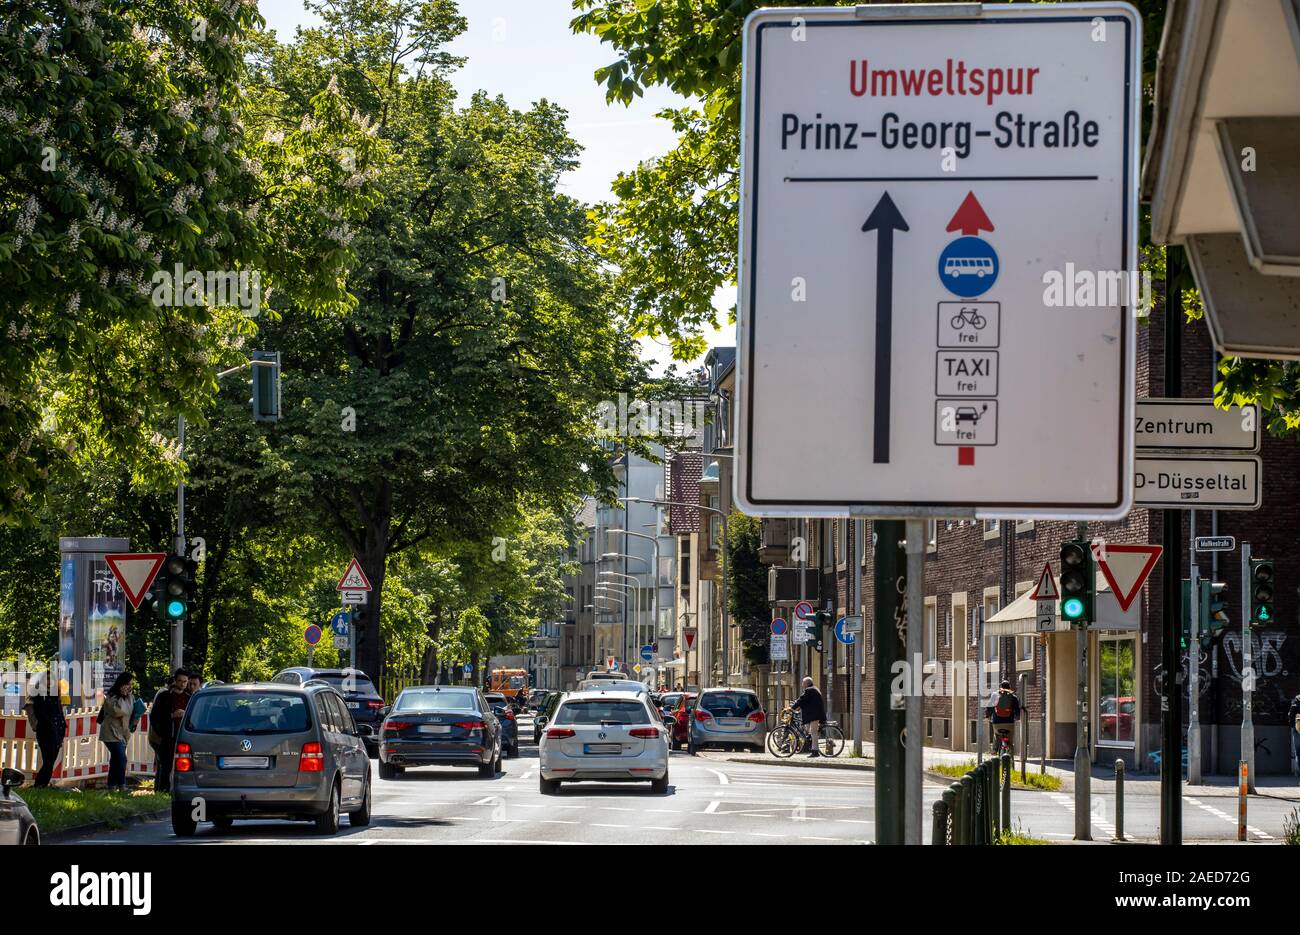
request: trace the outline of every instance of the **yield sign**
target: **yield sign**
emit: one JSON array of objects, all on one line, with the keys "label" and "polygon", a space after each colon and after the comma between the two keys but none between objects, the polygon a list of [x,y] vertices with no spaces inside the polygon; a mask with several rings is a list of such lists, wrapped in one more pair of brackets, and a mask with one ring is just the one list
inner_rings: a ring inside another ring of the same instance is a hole
[{"label": "yield sign", "polygon": [[358,560],[354,557],[343,577],[336,586],[336,590],[352,590],[371,591],[372,587],[360,566]]},{"label": "yield sign", "polygon": [[135,611],[138,609],[143,597],[166,558],[166,553],[118,553],[106,554],[104,558]]},{"label": "yield sign", "polygon": [[1149,544],[1116,544],[1097,542],[1092,546],[1095,557],[1105,578],[1123,611],[1127,612],[1163,552],[1162,546]]},{"label": "yield sign", "polygon": [[1056,600],[1060,597],[1050,563],[1047,562],[1030,597],[1034,600]]},{"label": "yield sign", "polygon": [[683,635],[687,650],[691,650],[697,634],[697,628],[693,627],[688,628],[683,628]]}]

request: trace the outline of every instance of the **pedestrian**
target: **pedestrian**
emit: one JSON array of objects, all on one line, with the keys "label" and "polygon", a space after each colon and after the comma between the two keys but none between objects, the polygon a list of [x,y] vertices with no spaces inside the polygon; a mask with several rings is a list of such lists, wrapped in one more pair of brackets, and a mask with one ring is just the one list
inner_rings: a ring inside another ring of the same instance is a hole
[{"label": "pedestrian", "polygon": [[133,691],[132,676],[128,673],[121,673],[115,680],[105,696],[97,718],[99,726],[99,738],[108,750],[110,759],[107,786],[109,791],[126,791],[126,748],[131,734],[131,722],[135,699]]},{"label": "pedestrian", "polygon": [[1300,771],[1300,760],[1297,752],[1300,748],[1300,692],[1292,700],[1288,714],[1288,724],[1291,741],[1291,752],[1292,770],[1293,776]]},{"label": "pedestrian", "polygon": [[203,682],[201,676],[198,672],[190,672],[187,682],[186,695],[191,698],[202,686]]},{"label": "pedestrian", "polygon": [[35,777],[34,784],[38,787],[48,786],[61,752],[66,732],[66,718],[57,683],[45,672],[33,677],[30,697],[25,707],[29,724],[35,734],[41,757],[41,766]]},{"label": "pedestrian", "polygon": [[150,710],[150,729],[149,738],[155,754],[155,792],[170,792],[171,773],[174,756],[174,745],[180,718],[184,713],[187,700],[188,675],[184,669],[177,669],[169,681],[156,695]]},{"label": "pedestrian", "polygon": [[790,705],[791,709],[799,709],[804,726],[808,734],[811,751],[808,756],[812,758],[819,757],[818,742],[820,726],[827,719],[824,699],[811,677],[805,676],[802,681],[803,689],[798,699]]}]

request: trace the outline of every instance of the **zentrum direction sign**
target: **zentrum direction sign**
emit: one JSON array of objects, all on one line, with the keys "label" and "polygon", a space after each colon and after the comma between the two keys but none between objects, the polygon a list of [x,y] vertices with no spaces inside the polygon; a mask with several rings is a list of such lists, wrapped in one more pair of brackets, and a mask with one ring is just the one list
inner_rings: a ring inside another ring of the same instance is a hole
[{"label": "zentrum direction sign", "polygon": [[[743,74],[740,286],[736,498],[745,512],[761,516],[1036,516],[1117,519],[1132,501],[1136,236],[1141,21],[1126,3],[910,5],[758,10],[746,20]],[[818,457],[788,442],[793,428],[818,443]]]}]

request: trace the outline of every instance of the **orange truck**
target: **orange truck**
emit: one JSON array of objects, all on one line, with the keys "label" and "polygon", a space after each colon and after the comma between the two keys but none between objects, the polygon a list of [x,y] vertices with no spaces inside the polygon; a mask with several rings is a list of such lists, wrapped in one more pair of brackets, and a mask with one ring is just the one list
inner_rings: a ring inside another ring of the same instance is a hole
[{"label": "orange truck", "polygon": [[488,691],[501,693],[509,699],[517,698],[521,703],[527,699],[529,690],[529,679],[527,670],[522,668],[497,668],[490,671]]}]

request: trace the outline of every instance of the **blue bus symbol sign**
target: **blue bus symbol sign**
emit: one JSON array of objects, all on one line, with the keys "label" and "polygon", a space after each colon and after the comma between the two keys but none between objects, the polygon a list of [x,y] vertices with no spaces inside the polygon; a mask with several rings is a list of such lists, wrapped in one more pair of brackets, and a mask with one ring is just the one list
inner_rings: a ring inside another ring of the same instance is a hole
[{"label": "blue bus symbol sign", "polygon": [[992,287],[998,276],[999,266],[997,255],[991,245],[977,237],[966,236],[956,239],[943,250],[939,258],[938,269],[940,278],[946,288],[955,295],[965,298],[973,298],[982,294]]}]

